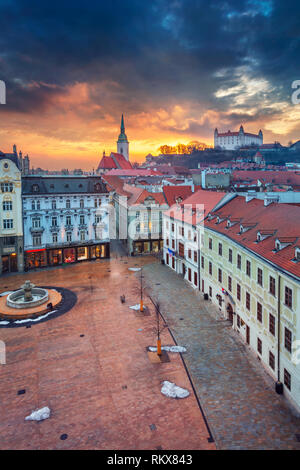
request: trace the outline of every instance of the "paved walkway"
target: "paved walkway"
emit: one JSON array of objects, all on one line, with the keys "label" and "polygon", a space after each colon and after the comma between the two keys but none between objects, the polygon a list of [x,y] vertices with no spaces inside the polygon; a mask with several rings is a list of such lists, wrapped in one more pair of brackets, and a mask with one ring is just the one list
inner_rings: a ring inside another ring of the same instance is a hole
[{"label": "paved walkway", "polygon": [[[139,283],[133,272],[128,271],[128,267],[152,263],[156,260],[150,257],[128,258],[90,262],[0,278],[0,292],[16,288],[28,278],[37,285],[50,285],[68,288],[76,293],[78,300],[74,307],[63,315],[28,328],[0,329],[0,339],[6,343],[7,365],[0,364],[0,449],[152,449],[215,449],[214,443],[207,442],[209,435],[179,354],[170,355],[170,362],[160,363],[150,362],[146,348],[150,345],[155,345],[155,316],[152,308],[150,316],[142,316],[128,307],[137,303],[139,298]],[[190,391],[190,396],[182,400],[168,398],[161,394],[161,385],[164,380],[174,382]],[[33,410],[45,406],[51,407],[51,418],[39,423],[23,421]],[[169,332],[164,330],[162,338],[164,344],[173,344]],[[120,298],[122,294],[126,294],[126,303],[121,305]],[[65,433],[68,439],[61,439]],[[23,389],[26,393],[18,394]]]},{"label": "paved walkway", "polygon": [[242,341],[232,329],[228,321],[221,319],[215,306],[210,302],[204,301],[183,279],[168,268],[158,264],[149,264],[144,269],[145,279],[152,296],[160,302],[162,312],[179,345],[186,346],[188,350],[184,358],[208,422],[219,449],[300,449],[295,434],[300,434],[300,418],[295,417],[289,408],[285,399],[274,392],[274,384],[265,371],[263,371]]},{"label": "paved walkway", "polygon": [[111,240],[110,245],[110,254],[111,258],[119,258],[126,257],[128,256],[127,251],[127,247],[119,240]]}]

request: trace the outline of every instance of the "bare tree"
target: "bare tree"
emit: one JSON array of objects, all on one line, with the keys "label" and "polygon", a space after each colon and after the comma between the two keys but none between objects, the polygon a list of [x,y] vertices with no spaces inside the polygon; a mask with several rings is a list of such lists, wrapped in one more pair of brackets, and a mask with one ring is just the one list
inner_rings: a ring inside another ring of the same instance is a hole
[{"label": "bare tree", "polygon": [[[162,354],[161,349],[161,334],[164,329],[168,327],[168,326],[165,322],[160,311],[160,305],[159,301],[155,300],[154,301],[148,293],[148,296],[154,306],[155,310],[156,323],[155,330],[157,337],[157,355],[161,355]],[[163,322],[160,321],[163,320]]]}]

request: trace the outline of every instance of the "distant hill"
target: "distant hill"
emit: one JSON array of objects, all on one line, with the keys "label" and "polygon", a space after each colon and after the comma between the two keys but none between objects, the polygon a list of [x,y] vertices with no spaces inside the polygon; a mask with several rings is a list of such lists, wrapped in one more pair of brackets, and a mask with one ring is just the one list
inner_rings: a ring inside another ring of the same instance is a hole
[{"label": "distant hill", "polygon": [[[198,168],[198,163],[219,163],[223,161],[227,161],[234,160],[242,156],[254,156],[258,149],[257,148],[248,151],[234,150],[227,150],[227,151],[215,149],[208,149],[201,151],[194,151],[189,155],[161,155],[154,160],[159,164],[167,164],[185,166],[188,168],[193,169]],[[300,151],[291,151],[287,149],[276,151],[262,152],[267,164],[283,165],[288,162],[300,162]]]}]

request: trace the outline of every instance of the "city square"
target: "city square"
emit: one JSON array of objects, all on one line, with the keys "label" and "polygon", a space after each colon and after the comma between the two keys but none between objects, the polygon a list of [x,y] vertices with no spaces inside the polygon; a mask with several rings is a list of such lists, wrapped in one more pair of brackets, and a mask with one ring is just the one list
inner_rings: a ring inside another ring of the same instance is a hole
[{"label": "city square", "polygon": [[[296,434],[299,427],[299,418],[283,399],[275,394],[273,385],[267,375],[261,372],[239,339],[230,334],[230,323],[219,316],[217,309],[190,289],[180,276],[172,273],[154,257],[128,257],[118,254],[111,259],[30,272],[30,279],[41,286],[47,283],[68,289],[76,294],[77,301],[71,310],[56,318],[50,318],[43,322],[16,328],[0,328],[0,336],[6,345],[6,365],[0,367],[2,416],[0,429],[1,449],[162,449],[166,450],[183,449],[300,449]],[[161,312],[169,328],[162,331],[162,345],[178,344],[188,349],[183,355],[168,353],[169,362],[151,361],[146,349],[156,344],[155,313],[148,295],[160,303]],[[163,380],[168,380],[190,391],[190,396],[182,400],[173,400],[162,395],[160,390]],[[150,316],[131,310],[130,306],[139,302],[140,296],[139,272],[129,271],[143,267],[145,289],[144,302],[150,311]],[[40,422],[25,422],[24,418],[34,410],[48,405],[51,411],[50,419]],[[0,291],[8,291],[24,280],[28,274],[1,278]],[[120,295],[125,295],[125,303],[120,302]]]}]

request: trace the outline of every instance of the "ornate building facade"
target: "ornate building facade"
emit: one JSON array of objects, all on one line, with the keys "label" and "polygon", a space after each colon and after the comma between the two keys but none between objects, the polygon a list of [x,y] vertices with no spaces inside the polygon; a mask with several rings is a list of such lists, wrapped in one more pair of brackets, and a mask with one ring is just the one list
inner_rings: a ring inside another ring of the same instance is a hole
[{"label": "ornate building facade", "polygon": [[25,270],[37,267],[51,266],[109,257],[109,229],[108,194],[105,186],[100,178],[95,176],[66,177],[62,176],[53,177],[43,176],[31,176],[23,178],[23,206],[24,236]]},{"label": "ornate building facade", "polygon": [[11,156],[0,152],[0,274],[2,273],[23,271],[23,238],[22,215],[21,180],[21,173],[17,156]]}]

